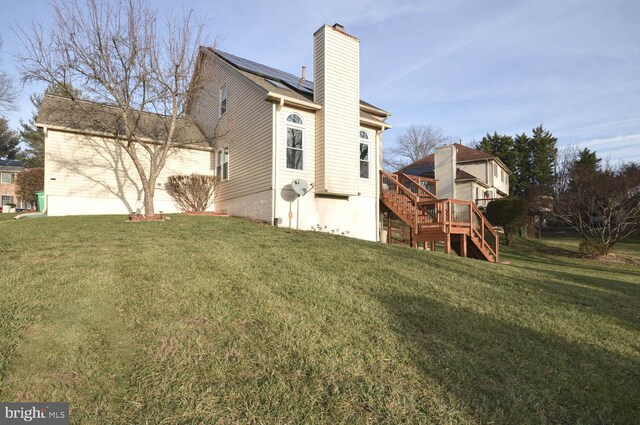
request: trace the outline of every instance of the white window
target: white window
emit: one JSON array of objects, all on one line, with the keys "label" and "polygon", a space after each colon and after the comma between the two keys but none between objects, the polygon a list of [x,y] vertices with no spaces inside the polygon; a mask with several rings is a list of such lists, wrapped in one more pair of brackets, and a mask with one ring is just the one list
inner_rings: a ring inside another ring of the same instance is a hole
[{"label": "white window", "polygon": [[219,96],[220,102],[220,108],[219,115],[221,116],[225,114],[227,110],[228,89],[226,84],[220,88]]},{"label": "white window", "polygon": [[498,167],[496,163],[494,161],[493,165],[494,169],[494,176],[497,177],[498,177]]},{"label": "white window", "polygon": [[229,180],[229,147],[223,147],[217,151],[216,156],[216,176],[218,176],[221,181],[225,180]]},{"label": "white window", "polygon": [[364,130],[360,130],[360,147],[359,151],[360,171],[360,177],[367,179],[370,177],[370,161],[369,156],[370,146],[368,133]]},{"label": "white window", "polygon": [[1,204],[4,205],[9,204],[13,204],[13,196],[7,195],[2,195],[1,200]]},{"label": "white window", "polygon": [[9,184],[14,182],[14,177],[13,173],[9,173],[3,172],[4,173],[0,173],[0,182],[2,183]]},{"label": "white window", "polygon": [[302,118],[297,114],[292,113],[287,118],[287,135],[286,158],[286,168],[297,170],[304,170],[304,130]]}]

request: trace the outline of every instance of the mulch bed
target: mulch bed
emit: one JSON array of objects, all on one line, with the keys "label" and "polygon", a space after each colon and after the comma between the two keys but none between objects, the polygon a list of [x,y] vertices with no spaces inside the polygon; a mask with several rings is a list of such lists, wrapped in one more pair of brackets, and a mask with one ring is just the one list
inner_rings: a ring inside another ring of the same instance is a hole
[{"label": "mulch bed", "polygon": [[128,220],[131,221],[137,222],[146,221],[164,221],[170,219],[170,217],[166,217],[162,214],[156,214],[149,216],[147,216],[143,214],[134,214],[136,213],[128,215]]}]

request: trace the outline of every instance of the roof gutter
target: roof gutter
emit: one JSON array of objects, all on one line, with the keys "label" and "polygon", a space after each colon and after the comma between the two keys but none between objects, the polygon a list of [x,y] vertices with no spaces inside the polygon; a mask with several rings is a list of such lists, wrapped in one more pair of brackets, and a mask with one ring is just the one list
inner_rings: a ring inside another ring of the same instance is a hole
[{"label": "roof gutter", "polygon": [[382,122],[374,120],[368,118],[360,117],[360,122],[366,124],[379,128],[384,131],[385,130],[390,129],[393,127],[392,126],[384,122]]},{"label": "roof gutter", "polygon": [[301,100],[290,97],[272,92],[267,92],[267,96],[266,99],[270,101],[276,102],[280,104],[284,104],[293,105],[304,108],[310,110],[319,110],[323,108],[315,103]]},{"label": "roof gutter", "polygon": [[384,116],[385,118],[386,119],[390,117],[391,113],[388,112],[380,109],[371,107],[366,105],[360,104],[360,109],[366,112],[367,112],[371,113],[375,115]]},{"label": "roof gutter", "polygon": [[[46,136],[49,130],[59,131],[60,132],[78,134],[87,137],[92,137],[115,140],[129,140],[126,138],[120,138],[110,133],[95,131],[84,131],[63,126],[49,125],[35,122],[36,128],[42,128]],[[206,146],[201,146],[197,143],[191,144],[172,144],[171,148],[176,148],[194,150],[212,152],[213,148]],[[145,137],[141,137],[136,140],[140,143],[146,143],[156,145],[163,145],[165,142]]]}]

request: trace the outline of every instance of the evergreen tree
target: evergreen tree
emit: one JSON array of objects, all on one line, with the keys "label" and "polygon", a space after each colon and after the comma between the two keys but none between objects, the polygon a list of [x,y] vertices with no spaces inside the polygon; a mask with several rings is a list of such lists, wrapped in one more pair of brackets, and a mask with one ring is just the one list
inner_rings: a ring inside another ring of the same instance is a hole
[{"label": "evergreen tree", "polygon": [[44,167],[44,135],[41,128],[37,128],[35,123],[39,110],[42,99],[42,96],[32,94],[30,97],[31,102],[35,109],[31,117],[28,122],[24,122],[21,118],[20,123],[21,128],[20,135],[26,147],[24,151],[24,157],[27,167]]},{"label": "evergreen tree", "polygon": [[593,172],[600,171],[601,167],[601,158],[598,158],[595,151],[591,151],[587,148],[585,148],[578,153],[578,158],[575,162],[575,165],[581,167],[586,170],[592,171]]},{"label": "evergreen tree", "polygon": [[532,174],[532,158],[530,140],[526,133],[523,133],[516,136],[514,140],[514,146],[516,161],[516,165],[512,171],[515,175],[516,182],[512,192],[514,196],[523,197],[527,194],[531,186]]},{"label": "evergreen tree", "polygon": [[532,136],[529,143],[531,151],[531,177],[530,182],[531,186],[541,186],[549,189],[553,184],[554,180],[554,166],[557,156],[557,138],[552,135],[549,131],[544,129],[542,125],[532,129]]},{"label": "evergreen tree", "polygon": [[9,125],[7,119],[3,117],[0,117],[0,158],[5,159],[15,159],[20,151],[19,142],[20,144],[20,139],[17,133],[9,129]]}]

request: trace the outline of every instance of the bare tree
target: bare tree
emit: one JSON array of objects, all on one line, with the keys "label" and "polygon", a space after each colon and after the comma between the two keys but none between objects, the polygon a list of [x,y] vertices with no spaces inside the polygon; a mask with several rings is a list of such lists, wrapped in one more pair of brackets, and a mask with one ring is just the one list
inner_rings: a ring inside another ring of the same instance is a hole
[{"label": "bare tree", "polygon": [[[48,30],[41,23],[34,23],[29,31],[21,31],[19,35],[24,47],[19,59],[23,82],[39,81],[60,87],[79,87],[86,98],[110,108],[100,108],[100,114],[93,114],[89,103],[79,100],[71,90],[64,95],[72,100],[75,116],[83,109],[89,115],[96,130],[109,134],[131,159],[139,176],[143,190],[145,215],[154,215],[154,194],[158,177],[169,156],[177,148],[190,142],[186,139],[180,140],[180,125],[189,98],[199,84],[192,76],[202,35],[203,25],[195,21],[192,11],[180,16],[172,14],[160,21],[155,10],[144,0],[58,0],[52,4],[54,19]],[[150,114],[160,115],[163,128],[150,139],[148,121],[144,117]]]},{"label": "bare tree", "polygon": [[604,245],[608,249],[621,240],[640,231],[640,166],[634,163],[626,164],[614,168],[606,164],[600,169],[588,164],[581,163],[579,159],[580,152],[574,147],[569,147],[562,152],[556,167],[556,183],[554,193],[553,212],[555,216],[576,230],[586,239],[593,239]]},{"label": "bare tree", "polygon": [[[7,111],[12,110],[15,106],[15,102],[16,92],[12,82],[8,74],[4,71],[0,69],[0,111]],[[0,37],[0,48],[2,48],[2,40]]]},{"label": "bare tree", "polygon": [[420,159],[434,152],[437,146],[455,142],[453,138],[445,135],[440,128],[430,125],[413,125],[406,131],[397,137],[395,145],[385,150],[384,157],[384,167],[390,171],[394,171]]}]

